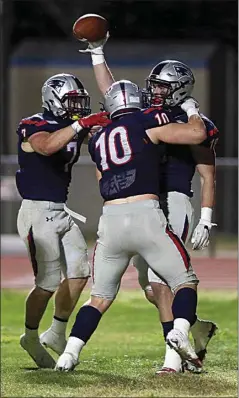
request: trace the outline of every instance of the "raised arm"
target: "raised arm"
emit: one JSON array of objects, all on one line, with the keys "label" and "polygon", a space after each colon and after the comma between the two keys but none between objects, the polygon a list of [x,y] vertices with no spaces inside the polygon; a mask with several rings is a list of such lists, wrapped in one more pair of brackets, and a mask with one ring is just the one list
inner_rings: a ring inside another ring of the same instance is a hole
[{"label": "raised arm", "polygon": [[105,38],[99,41],[95,42],[89,42],[86,50],[78,50],[82,53],[90,53],[91,55],[93,68],[94,70],[95,76],[100,92],[101,92],[103,96],[108,89],[112,84],[113,84],[115,80],[105,60],[103,48],[105,44],[109,37],[109,32],[107,32],[107,34]]}]

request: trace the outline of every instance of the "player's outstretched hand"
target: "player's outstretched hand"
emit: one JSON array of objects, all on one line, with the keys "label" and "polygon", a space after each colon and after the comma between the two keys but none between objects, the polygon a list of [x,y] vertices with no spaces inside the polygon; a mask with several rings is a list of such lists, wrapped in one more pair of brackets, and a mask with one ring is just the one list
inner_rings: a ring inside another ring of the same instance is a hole
[{"label": "player's outstretched hand", "polygon": [[88,42],[88,46],[87,48],[83,50],[79,50],[79,52],[84,53],[89,53],[97,55],[103,55],[103,48],[110,36],[109,31],[106,34],[105,38],[102,39],[98,41],[94,42],[90,42],[86,41],[87,44]]},{"label": "player's outstretched hand", "polygon": [[109,112],[99,112],[101,113],[96,113],[82,118],[77,121],[81,127],[86,128],[90,128],[94,126],[101,126],[105,127],[106,126],[112,122],[110,119],[108,119]]},{"label": "player's outstretched hand", "polygon": [[201,250],[208,246],[209,242],[210,235],[210,231],[213,226],[217,226],[217,224],[201,219],[200,218],[199,222],[194,231],[191,240],[192,245],[193,243],[192,249],[195,250]]}]

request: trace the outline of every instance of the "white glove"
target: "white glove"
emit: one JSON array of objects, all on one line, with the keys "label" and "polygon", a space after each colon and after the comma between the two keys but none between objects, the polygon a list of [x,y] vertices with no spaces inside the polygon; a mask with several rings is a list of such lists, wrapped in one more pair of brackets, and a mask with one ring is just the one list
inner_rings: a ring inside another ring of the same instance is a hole
[{"label": "white glove", "polygon": [[189,97],[181,104],[180,105],[183,111],[184,110],[187,114],[188,118],[193,115],[199,115],[199,105],[197,101],[194,98],[190,97]]},{"label": "white glove", "polygon": [[217,224],[211,222],[212,210],[211,208],[207,208],[205,207],[201,209],[201,217],[198,224],[195,229],[192,236],[191,241],[192,245],[193,243],[192,249],[195,250],[201,250],[208,246],[209,243],[210,231],[213,226],[217,226]]},{"label": "white glove", "polygon": [[103,48],[107,41],[110,36],[108,31],[104,39],[94,42],[88,42],[88,47],[84,50],[79,50],[79,52],[84,53],[90,53],[92,58],[92,64],[95,65],[99,64],[104,63],[105,59],[104,58],[104,53]]}]

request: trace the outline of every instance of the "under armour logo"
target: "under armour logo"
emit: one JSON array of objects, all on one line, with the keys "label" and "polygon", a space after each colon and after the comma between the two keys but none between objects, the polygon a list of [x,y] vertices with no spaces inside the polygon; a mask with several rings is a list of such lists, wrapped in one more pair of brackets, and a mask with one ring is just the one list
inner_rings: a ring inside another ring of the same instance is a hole
[{"label": "under armour logo", "polygon": [[49,221],[53,221],[53,217],[46,217],[46,221],[48,222]]}]

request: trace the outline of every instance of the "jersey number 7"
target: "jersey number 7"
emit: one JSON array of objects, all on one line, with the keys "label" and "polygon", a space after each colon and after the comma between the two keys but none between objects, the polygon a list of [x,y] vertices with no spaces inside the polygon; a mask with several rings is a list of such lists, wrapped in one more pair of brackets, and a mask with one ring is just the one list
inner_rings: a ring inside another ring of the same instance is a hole
[{"label": "jersey number 7", "polygon": [[[95,148],[100,150],[101,164],[102,171],[105,171],[109,169],[109,161],[117,165],[121,165],[126,163],[130,161],[132,156],[132,150],[130,146],[127,130],[124,126],[118,126],[111,131],[107,137],[105,131],[98,139],[95,144]],[[120,147],[121,145],[123,155],[119,156],[117,149],[116,142],[116,138],[118,135]]]}]

